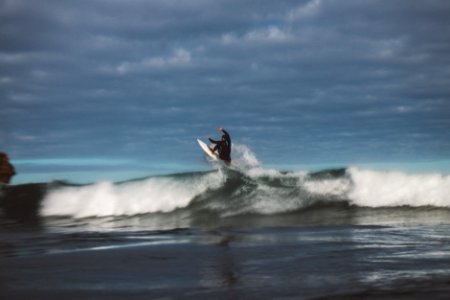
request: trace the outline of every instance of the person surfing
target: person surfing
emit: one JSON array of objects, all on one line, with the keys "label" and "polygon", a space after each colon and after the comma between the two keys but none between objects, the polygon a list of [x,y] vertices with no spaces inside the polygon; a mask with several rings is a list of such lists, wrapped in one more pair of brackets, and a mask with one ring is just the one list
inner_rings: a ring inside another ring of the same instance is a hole
[{"label": "person surfing", "polygon": [[224,161],[227,165],[231,164],[231,139],[229,133],[221,127],[218,130],[223,133],[221,140],[218,141],[211,139],[210,135],[208,138],[211,143],[215,144],[214,148],[212,149],[210,148],[211,152],[213,153],[217,151],[218,153],[219,158]]}]

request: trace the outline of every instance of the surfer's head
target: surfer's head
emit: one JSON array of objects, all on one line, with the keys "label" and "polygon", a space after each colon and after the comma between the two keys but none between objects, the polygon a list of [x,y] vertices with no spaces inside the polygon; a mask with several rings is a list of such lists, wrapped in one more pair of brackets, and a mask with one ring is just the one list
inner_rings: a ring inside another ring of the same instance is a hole
[{"label": "surfer's head", "polygon": [[221,140],[224,141],[226,140],[226,135],[222,135],[222,136]]}]

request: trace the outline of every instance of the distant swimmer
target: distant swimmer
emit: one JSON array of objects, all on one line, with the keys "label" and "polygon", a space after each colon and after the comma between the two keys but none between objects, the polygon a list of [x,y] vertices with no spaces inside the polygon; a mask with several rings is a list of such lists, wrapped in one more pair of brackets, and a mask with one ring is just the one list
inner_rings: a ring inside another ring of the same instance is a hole
[{"label": "distant swimmer", "polygon": [[211,143],[215,144],[215,146],[211,151],[213,152],[218,151],[219,157],[221,159],[227,163],[228,164],[232,163],[231,162],[231,141],[229,133],[221,127],[220,129],[219,127],[219,131],[224,132],[220,141],[216,141],[212,139],[209,136],[208,138]]},{"label": "distant swimmer", "polygon": [[15,169],[11,163],[9,162],[9,158],[6,153],[0,152],[0,183],[2,183],[9,184],[12,177],[16,174]]}]

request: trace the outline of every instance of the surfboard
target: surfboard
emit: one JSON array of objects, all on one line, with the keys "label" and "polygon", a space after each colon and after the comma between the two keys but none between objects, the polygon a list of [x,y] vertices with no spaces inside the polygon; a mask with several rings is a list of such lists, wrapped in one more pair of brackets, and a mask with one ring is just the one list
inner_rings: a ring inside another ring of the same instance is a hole
[{"label": "surfboard", "polygon": [[217,154],[212,152],[209,147],[208,147],[206,143],[199,139],[197,139],[198,144],[199,144],[202,149],[208,156],[214,160],[219,160],[219,158]]}]

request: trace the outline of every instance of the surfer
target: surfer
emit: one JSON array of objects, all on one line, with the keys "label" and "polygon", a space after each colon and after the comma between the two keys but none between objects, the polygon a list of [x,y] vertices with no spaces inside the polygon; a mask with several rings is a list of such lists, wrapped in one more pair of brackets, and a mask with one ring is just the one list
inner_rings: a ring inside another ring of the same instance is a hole
[{"label": "surfer", "polygon": [[217,130],[224,132],[220,141],[216,141],[210,138],[209,136],[208,138],[210,142],[215,144],[215,146],[213,149],[209,149],[213,152],[218,151],[219,157],[221,159],[227,163],[228,164],[232,163],[231,162],[231,156],[230,158],[231,150],[231,140],[228,132],[221,127]]}]

